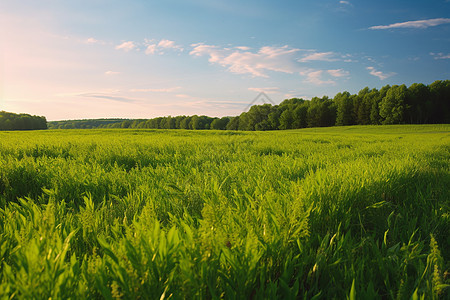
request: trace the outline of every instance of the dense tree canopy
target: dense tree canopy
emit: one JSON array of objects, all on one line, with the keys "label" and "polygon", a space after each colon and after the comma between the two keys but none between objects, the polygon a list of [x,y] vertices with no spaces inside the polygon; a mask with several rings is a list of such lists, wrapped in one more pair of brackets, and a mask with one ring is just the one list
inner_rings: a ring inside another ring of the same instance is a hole
[{"label": "dense tree canopy", "polygon": [[384,86],[379,90],[366,87],[354,95],[347,92],[338,93],[332,100],[326,96],[321,98],[317,97],[307,100],[297,98],[287,99],[278,105],[265,104],[261,105],[254,105],[246,112],[234,117],[213,118],[206,116],[175,116],[161,117],[145,120],[104,120],[100,123],[97,119],[88,126],[85,121],[50,122],[50,128],[144,128],[167,129],[188,129],[201,130],[205,129],[226,130],[272,130],[295,129],[309,127],[315,127],[359,125],[401,124],[450,123],[450,80],[439,81],[427,85],[414,83],[409,88],[404,85]]},{"label": "dense tree canopy", "polygon": [[134,121],[123,119],[88,119],[84,120],[78,120],[58,121],[54,121],[48,122],[48,129],[84,129],[101,128],[105,128],[114,125],[112,124],[117,124],[117,128],[127,128],[127,124],[131,125],[128,127],[136,127],[141,122],[147,120],[132,120]]},{"label": "dense tree canopy", "polygon": [[18,114],[2,111],[0,111],[0,130],[32,130],[47,129],[47,122],[45,117],[39,116],[34,116],[27,114]]}]

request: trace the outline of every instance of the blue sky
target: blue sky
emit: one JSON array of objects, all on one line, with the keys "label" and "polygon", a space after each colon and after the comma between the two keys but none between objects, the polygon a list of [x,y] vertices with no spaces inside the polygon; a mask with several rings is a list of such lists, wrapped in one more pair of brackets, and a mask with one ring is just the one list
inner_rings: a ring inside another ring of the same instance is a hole
[{"label": "blue sky", "polygon": [[430,83],[450,78],[450,0],[412,1],[341,1],[329,0],[301,1],[169,0],[165,1],[45,0],[1,0],[0,8],[0,110],[44,115],[49,120],[95,118],[149,118],[159,116],[205,114],[211,116],[239,115],[262,90],[276,103],[291,97],[333,96],[342,91],[356,93],[364,87],[377,88],[390,84]]}]

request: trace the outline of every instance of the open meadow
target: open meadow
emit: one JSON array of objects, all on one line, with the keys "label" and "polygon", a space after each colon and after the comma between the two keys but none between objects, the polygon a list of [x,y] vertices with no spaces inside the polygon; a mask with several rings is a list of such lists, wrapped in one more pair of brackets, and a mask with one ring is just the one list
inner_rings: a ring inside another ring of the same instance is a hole
[{"label": "open meadow", "polygon": [[394,126],[356,126],[261,132],[164,130],[63,130],[0,132],[0,299],[54,299],[118,298],[131,299],[346,299],[436,299],[450,297],[450,125],[398,125]]}]

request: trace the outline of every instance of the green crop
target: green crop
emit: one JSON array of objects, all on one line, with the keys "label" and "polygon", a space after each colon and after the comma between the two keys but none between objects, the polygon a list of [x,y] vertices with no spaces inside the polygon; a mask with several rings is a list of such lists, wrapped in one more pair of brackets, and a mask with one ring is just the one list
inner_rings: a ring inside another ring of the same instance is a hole
[{"label": "green crop", "polygon": [[450,296],[450,125],[392,126],[357,126],[262,132],[162,130],[54,130],[35,132],[0,132],[0,299],[77,299],[81,298],[176,299],[442,299]]}]

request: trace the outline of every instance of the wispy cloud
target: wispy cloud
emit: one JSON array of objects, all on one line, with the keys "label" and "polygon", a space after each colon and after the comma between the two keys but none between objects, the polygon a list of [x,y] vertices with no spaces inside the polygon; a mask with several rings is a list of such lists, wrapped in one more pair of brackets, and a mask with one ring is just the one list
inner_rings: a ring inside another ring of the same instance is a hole
[{"label": "wispy cloud", "polygon": [[311,97],[306,96],[294,91],[292,91],[283,95],[285,99],[298,98],[307,100],[311,100]]},{"label": "wispy cloud", "polygon": [[168,49],[176,49],[182,51],[183,51],[183,48],[175,43],[175,42],[170,40],[164,39],[158,43],[158,47]]},{"label": "wispy cloud", "polygon": [[279,88],[277,87],[267,87],[259,88],[252,87],[248,88],[248,90],[256,92],[263,92],[267,94],[273,94],[279,92]]},{"label": "wispy cloud", "polygon": [[144,92],[163,93],[168,93],[181,89],[181,87],[172,87],[168,88],[155,88],[137,89],[131,89],[130,92]]},{"label": "wispy cloud", "polygon": [[335,77],[345,77],[349,76],[350,73],[349,72],[342,69],[334,69],[330,70],[327,70],[327,73],[332,76]]},{"label": "wispy cloud", "polygon": [[[158,40],[152,39],[144,39],[144,41],[142,42],[126,41],[114,47],[117,50],[122,50],[126,52],[133,50],[139,51],[143,50],[147,55],[159,54],[160,55],[165,54],[166,49],[167,50],[182,52],[185,49],[180,45],[176,44],[176,42],[171,40],[165,39]],[[88,39],[89,43],[101,43],[101,41],[98,41],[92,38],[93,39]]]},{"label": "wispy cloud", "polygon": [[[342,69],[319,70],[312,68],[305,69],[301,64],[316,61],[328,62],[341,61],[348,57],[334,52],[319,52],[315,50],[310,50],[291,48],[288,45],[280,47],[266,46],[254,51],[247,50],[247,47],[236,47],[228,48],[212,45],[200,44],[192,44],[193,49],[189,54],[193,56],[205,56],[209,57],[209,62],[226,67],[228,71],[240,74],[249,74],[255,77],[269,77],[268,71],[292,74],[299,74],[306,77],[306,82],[316,85],[335,84],[335,79],[349,76],[349,72]],[[259,91],[263,91],[267,93],[274,92],[276,90],[264,90],[260,88],[251,88],[248,90]],[[304,55],[299,59],[299,54]]]},{"label": "wispy cloud", "polygon": [[154,40],[146,40],[145,45],[146,43],[146,48],[145,52],[147,55],[158,54],[164,54],[164,50],[174,50],[182,52],[184,49],[181,45],[177,45],[174,41],[166,39],[163,39],[158,42]]},{"label": "wispy cloud", "polygon": [[381,80],[383,80],[395,75],[397,74],[392,72],[390,73],[384,73],[375,69],[374,67],[367,67],[366,69],[370,71],[369,74],[370,74],[377,77]]},{"label": "wispy cloud", "polygon": [[400,23],[396,23],[388,25],[383,25],[373,26],[368,29],[370,29],[374,30],[400,28],[417,28],[422,29],[426,28],[440,25],[450,23],[450,18],[434,18],[436,19],[421,20],[413,21],[409,21]]},{"label": "wispy cloud", "polygon": [[306,82],[319,86],[324,85],[334,85],[337,83],[333,80],[325,80],[323,79],[323,75],[324,71],[322,70],[305,70],[307,71],[303,71],[299,74],[307,77]]},{"label": "wispy cloud", "polygon": [[79,94],[76,96],[92,98],[97,98],[116,101],[122,102],[129,103],[136,101],[134,99],[125,97],[117,96],[109,94],[99,93],[81,93],[83,94]]},{"label": "wispy cloud", "polygon": [[333,52],[315,52],[310,54],[309,54],[302,58],[297,61],[301,62],[318,61],[335,61],[339,60],[335,57],[337,55]]},{"label": "wispy cloud", "polygon": [[109,76],[110,75],[116,75],[120,74],[120,72],[114,71],[108,70],[110,71],[106,71],[104,74]]},{"label": "wispy cloud", "polygon": [[186,98],[184,99],[190,98],[194,98],[192,96],[185,94],[176,94],[175,97],[180,98]]},{"label": "wispy cloud", "polygon": [[353,4],[350,1],[342,0],[340,2],[339,0],[336,10],[339,12],[349,13],[349,9],[353,8]]},{"label": "wispy cloud", "polygon": [[330,85],[335,85],[336,83],[335,79],[348,77],[350,74],[348,71],[341,69],[319,70],[311,69],[307,69],[299,72],[301,76],[306,76],[305,82],[310,83],[317,86]]},{"label": "wispy cloud", "polygon": [[431,56],[433,56],[433,58],[437,60],[442,59],[450,59],[450,53],[446,54],[442,53],[430,53]]},{"label": "wispy cloud", "polygon": [[287,73],[294,73],[298,68],[295,63],[295,56],[299,49],[292,49],[287,46],[277,47],[272,47],[268,46],[262,47],[256,52],[251,52],[246,50],[226,48],[222,48],[218,46],[201,44],[192,44],[193,49],[189,54],[193,56],[209,56],[209,62],[218,64],[224,67],[227,67],[230,72],[241,74],[250,74],[255,77],[268,77],[267,71],[271,71]]},{"label": "wispy cloud", "polygon": [[97,39],[93,37],[88,38],[83,40],[77,40],[80,42],[85,44],[96,45],[105,45],[109,44],[109,42],[102,40]]},{"label": "wispy cloud", "polygon": [[153,44],[149,45],[146,47],[145,54],[149,55],[154,54],[156,53],[156,49],[157,45],[156,44]]},{"label": "wispy cloud", "polygon": [[119,45],[116,46],[115,49],[120,50],[124,50],[126,52],[133,50],[135,47],[136,49],[136,44],[132,41],[126,41],[128,42],[124,42]]},{"label": "wispy cloud", "polygon": [[86,39],[84,42],[87,44],[100,44],[104,42],[101,41],[96,39],[91,37],[91,38]]},{"label": "wispy cloud", "polygon": [[236,46],[235,48],[240,50],[247,51],[251,49],[250,47],[244,46]]}]

